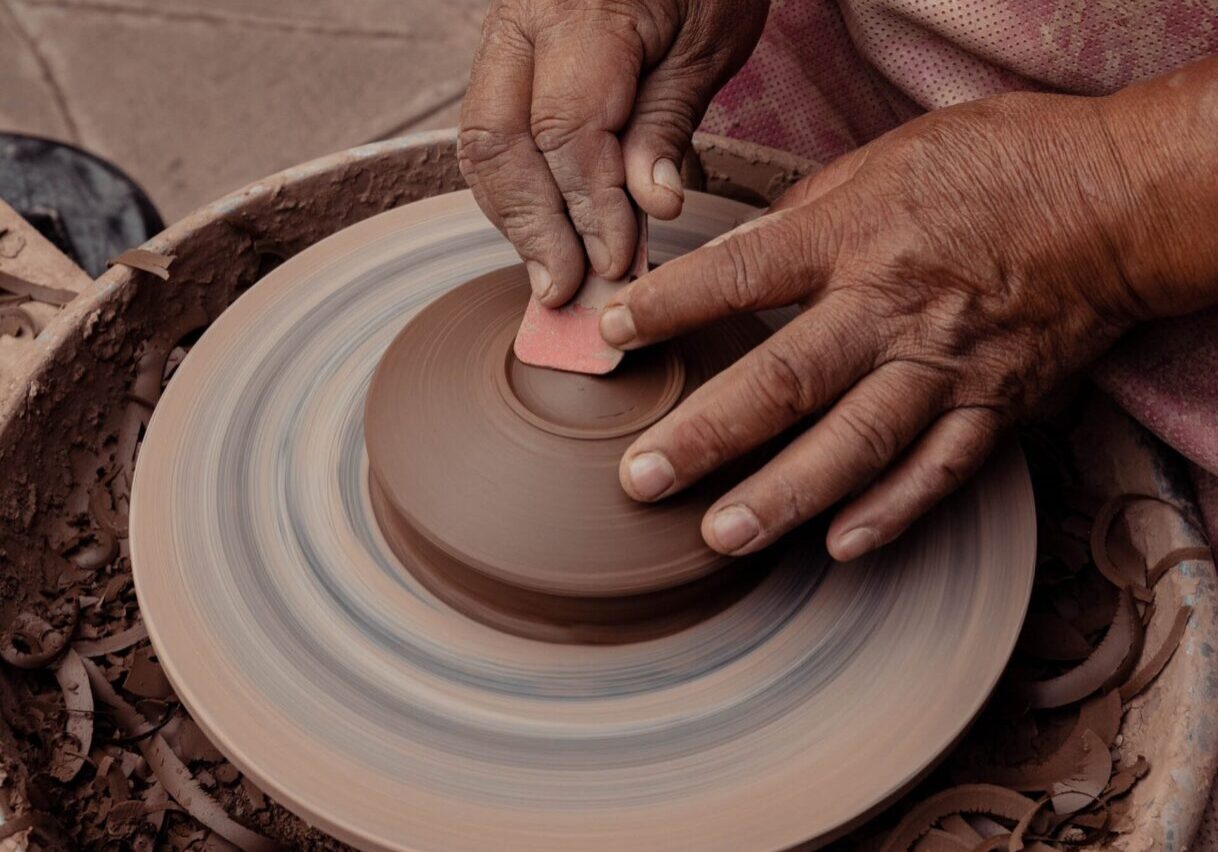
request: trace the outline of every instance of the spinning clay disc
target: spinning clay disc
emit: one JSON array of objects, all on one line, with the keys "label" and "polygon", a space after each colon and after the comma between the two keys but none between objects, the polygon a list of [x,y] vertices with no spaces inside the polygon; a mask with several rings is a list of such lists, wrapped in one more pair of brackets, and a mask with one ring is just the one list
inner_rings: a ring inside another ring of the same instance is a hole
[{"label": "spinning clay disc", "polygon": [[[301,817],[362,848],[426,850],[771,849],[825,842],[872,813],[928,771],[978,713],[1013,648],[1032,586],[1035,538],[1031,489],[1022,458],[1013,446],[1000,451],[977,478],[894,545],[847,566],[829,562],[818,530],[800,532],[760,562],[722,564],[678,523],[718,494],[713,486],[661,507],[636,507],[616,492],[616,457],[634,435],[755,339],[751,319],[715,331],[724,352],[688,340],[625,360],[620,383],[584,407],[569,402],[589,387],[529,372],[499,350],[527,297],[513,252],[463,192],[402,207],[348,228],[291,259],[242,296],[197,342],[156,408],[139,458],[131,510],[130,544],[141,609],[164,669],[197,721],[239,768]],[[638,641],[580,642],[515,628],[530,594],[607,606],[685,592],[725,575],[740,581],[712,607],[671,609],[696,614]],[[680,219],[651,227],[652,260],[663,263],[751,217],[747,206],[691,192]],[[482,613],[449,582],[447,564],[527,597],[522,609]],[[526,499],[565,504],[551,519],[527,518]],[[447,339],[474,309],[469,319],[469,345]],[[509,548],[498,521],[526,527]],[[672,522],[671,542],[649,531]],[[560,447],[591,446],[557,461]],[[602,484],[571,490],[582,475]]]},{"label": "spinning clay disc", "polygon": [[364,414],[374,509],[394,553],[447,602],[500,628],[553,641],[628,641],[676,629],[730,599],[749,579],[742,564],[719,576],[728,559],[709,550],[700,536],[700,518],[726,486],[722,475],[652,507],[629,500],[618,482],[619,460],[633,438],[712,375],[738,359],[766,336],[767,327],[754,317],[736,318],[664,346],[631,354],[611,376],[594,376],[533,367],[518,361],[512,344],[530,293],[526,272],[518,265],[486,275],[446,293],[415,316],[388,349],[373,378]]}]

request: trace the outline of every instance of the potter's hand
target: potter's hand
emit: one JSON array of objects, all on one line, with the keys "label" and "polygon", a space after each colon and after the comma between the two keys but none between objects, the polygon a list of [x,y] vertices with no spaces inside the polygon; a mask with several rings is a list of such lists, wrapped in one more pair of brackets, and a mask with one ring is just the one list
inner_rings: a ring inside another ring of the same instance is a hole
[{"label": "potter's hand", "polygon": [[556,307],[571,297],[584,277],[585,254],[597,272],[612,279],[624,276],[634,252],[636,226],[626,190],[648,214],[666,220],[678,215],[683,198],[678,168],[712,95],[744,62],[760,35],[769,0],[495,0],[488,14],[463,105],[459,141],[459,165],[481,208],[511,241],[525,261],[534,291],[546,306]]},{"label": "potter's hand", "polygon": [[[717,501],[703,520],[703,535],[712,549],[743,554],[762,547],[803,521],[845,500],[828,531],[829,551],[846,561],[891,540],[979,468],[1004,426],[1031,410],[1059,382],[1097,356],[1127,327],[1144,318],[1185,312],[1215,301],[1218,276],[1218,186],[1212,149],[1214,109],[1165,109],[1174,90],[1160,80],[1102,100],[1043,95],[1008,95],[929,114],[875,141],[794,187],[767,215],[637,280],[603,314],[604,339],[627,350],[665,339],[734,312],[798,304],[801,314],[757,349],[703,386],[629,448],[620,466],[622,485],[635,499],[654,500],[683,488],[730,459],[793,427],[803,430],[764,467]],[[1209,63],[1209,97],[1218,103],[1218,64]],[[1180,91],[1207,66],[1176,74]]]}]

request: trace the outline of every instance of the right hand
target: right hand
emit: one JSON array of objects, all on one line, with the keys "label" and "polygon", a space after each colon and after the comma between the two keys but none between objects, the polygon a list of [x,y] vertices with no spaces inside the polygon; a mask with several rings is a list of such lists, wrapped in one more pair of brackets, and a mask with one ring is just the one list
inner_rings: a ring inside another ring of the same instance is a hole
[{"label": "right hand", "polygon": [[597,273],[613,280],[626,275],[638,236],[630,198],[652,217],[669,220],[679,214],[684,199],[678,170],[712,96],[744,63],[761,35],[769,0],[495,0],[486,18],[461,116],[459,155],[460,168],[482,210],[511,241],[526,264],[533,291],[544,305],[555,308],[569,300],[585,277],[585,257]]}]

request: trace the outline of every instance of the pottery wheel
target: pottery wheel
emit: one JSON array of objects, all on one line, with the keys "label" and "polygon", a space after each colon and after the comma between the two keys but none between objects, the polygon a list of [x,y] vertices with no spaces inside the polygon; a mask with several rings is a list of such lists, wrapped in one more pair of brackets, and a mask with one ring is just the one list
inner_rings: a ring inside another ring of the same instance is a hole
[{"label": "pottery wheel", "polygon": [[619,461],[632,440],[704,382],[764,339],[769,328],[755,317],[737,318],[627,358],[611,376],[592,376],[527,366],[514,357],[513,342],[530,293],[526,272],[519,264],[478,277],[441,296],[412,318],[384,354],[367,395],[364,426],[373,507],[381,529],[398,559],[443,600],[469,615],[506,631],[548,641],[621,642],[652,638],[681,629],[738,599],[765,571],[755,560],[733,561],[710,550],[700,537],[700,518],[726,486],[722,475],[652,507],[629,500],[618,482]]},{"label": "pottery wheel", "polygon": [[[555,383],[514,366],[503,343],[527,297],[512,251],[463,192],[409,205],[348,228],[286,262],[235,303],[195,345],[156,409],[140,454],[131,513],[131,549],[141,608],[161,661],[194,717],[235,764],[304,818],[361,847],[392,849],[776,849],[832,838],[881,806],[926,772],[967,727],[994,686],[1015,642],[1031,588],[1036,535],[1030,485],[1021,455],[1009,446],[975,480],[897,544],[849,566],[830,565],[816,530],[794,538],[759,563],[725,564],[696,541],[697,515],[714,488],[645,510],[599,485],[633,435],[756,338],[752,319],[718,328],[717,347],[686,340],[624,362],[625,403],[579,379]],[[750,216],[745,205],[691,192],[682,218],[651,228],[653,263],[689,250]],[[591,389],[598,402],[574,413],[567,396]],[[537,602],[569,606],[559,619],[537,617]],[[638,636],[599,636],[634,618]],[[568,460],[540,472],[535,461],[564,451]],[[545,519],[529,516],[538,501],[563,508]]]}]

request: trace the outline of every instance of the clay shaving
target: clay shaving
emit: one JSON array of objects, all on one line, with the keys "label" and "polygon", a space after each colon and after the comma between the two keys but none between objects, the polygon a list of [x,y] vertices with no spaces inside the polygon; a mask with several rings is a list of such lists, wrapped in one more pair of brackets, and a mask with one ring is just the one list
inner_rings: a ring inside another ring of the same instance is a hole
[{"label": "clay shaving", "polygon": [[1024,837],[1029,830],[1033,821],[1049,801],[1049,797],[1043,797],[1037,801],[1019,820],[1009,837],[1007,847],[1010,852],[1019,852],[1025,848]]},{"label": "clay shaving", "polygon": [[1142,692],[1159,674],[1166,666],[1179,645],[1186,629],[1193,609],[1188,606],[1182,606],[1177,611],[1170,629],[1162,645],[1141,668],[1124,684],[1120,687],[1120,696],[1122,701],[1127,702]]},{"label": "clay shaving", "polygon": [[2,306],[0,310],[0,335],[34,337],[38,334],[38,325],[34,318],[24,309],[19,306]]},{"label": "clay shaving", "polygon": [[1087,732],[1094,732],[1107,747],[1111,745],[1117,734],[1122,716],[1121,699],[1115,690],[1084,701],[1076,720],[1065,740],[1047,758],[1010,767],[997,766],[977,767],[969,772],[970,780],[1001,785],[1022,792],[1044,791],[1051,788],[1054,783],[1070,776],[1084,760],[1084,737]]},{"label": "clay shaving", "polygon": [[1070,814],[1083,809],[1097,801],[1107,785],[1112,773],[1112,764],[1108,746],[1092,731],[1088,730],[1082,735],[1084,758],[1074,776],[1051,785],[1053,810],[1060,815]]},{"label": "clay shaving", "polygon": [[[101,528],[113,535],[126,538],[128,522],[127,515],[112,506],[114,499],[108,488],[109,479],[99,482],[89,495],[89,508],[94,519]],[[116,469],[110,480],[122,470]]]},{"label": "clay shaving", "polygon": [[[169,795],[197,820],[245,852],[271,852],[279,847],[274,842],[233,821],[221,806],[202,789],[189,770],[169,747],[161,735],[155,734],[139,742],[139,748],[154,773]],[[87,660],[83,662],[98,698],[112,710],[119,727],[130,734],[147,724],[138,711],[118,695],[95,664]]]},{"label": "clay shaving", "polygon": [[921,838],[914,847],[915,852],[970,852],[972,845],[950,833],[941,829],[932,829]]},{"label": "clay shaving", "polygon": [[142,622],[132,627],[106,638],[94,641],[80,641],[73,644],[73,650],[82,657],[97,657],[122,651],[143,640],[148,637],[147,629]]},{"label": "clay shaving", "polygon": [[89,571],[94,571],[107,565],[119,555],[119,547],[118,540],[114,533],[108,529],[103,528],[91,536],[91,541],[87,543],[78,542],[65,552],[79,568]]},{"label": "clay shaving", "polygon": [[1159,559],[1150,571],[1148,581],[1153,589],[1168,571],[1185,562],[1198,560],[1212,562],[1214,556],[1208,547],[1186,547],[1172,550]]},{"label": "clay shaving", "polygon": [[80,656],[70,648],[53,671],[61,688],[68,713],[66,730],[67,740],[59,745],[52,760],[52,774],[63,783],[72,780],[80,770],[91,748],[93,732],[93,698],[87,675]]},{"label": "clay shaving", "polygon": [[45,667],[59,658],[67,648],[68,640],[75,628],[78,611],[75,601],[56,607],[49,617],[58,623],[54,624],[46,618],[28,611],[18,614],[13,620],[5,634],[3,644],[0,648],[0,658],[11,665],[24,669],[36,669]]},{"label": "clay shaving", "polygon": [[936,822],[952,814],[984,813],[1017,822],[1037,805],[1034,801],[1014,791],[994,785],[973,784],[959,786],[933,795],[908,812],[901,822],[888,837],[881,848],[881,852],[904,852],[934,827]]},{"label": "clay shaving", "polygon": [[169,269],[176,257],[172,255],[166,255],[144,249],[135,248],[125,251],[117,257],[107,262],[107,266],[122,265],[154,275],[168,282],[170,276]]},{"label": "clay shaving", "polygon": [[1104,639],[1096,649],[1082,664],[1055,678],[1025,684],[1022,692],[1033,708],[1054,708],[1077,702],[1115,681],[1119,683],[1135,663],[1140,650],[1143,633],[1141,620],[1129,591],[1125,588],[1120,597],[1116,616]]},{"label": "clay shaving", "polygon": [[969,844],[969,849],[984,839],[982,835],[959,814],[953,814],[944,818],[941,822],[941,828]]},{"label": "clay shaving", "polygon": [[[987,736],[962,746],[951,760],[960,765],[951,775],[966,784],[931,796],[907,808],[905,817],[887,836],[882,852],[906,851],[946,843],[942,835],[969,842],[974,852],[1027,850],[1031,852],[1105,844],[1131,829],[1128,794],[1151,769],[1144,756],[1123,757],[1118,734],[1126,704],[1147,688],[1167,666],[1188,629],[1191,607],[1179,606],[1161,644],[1143,661],[1144,628],[1158,616],[1154,587],[1173,568],[1189,560],[1212,560],[1208,548],[1182,547],[1165,554],[1146,572],[1147,559],[1133,565],[1128,540],[1123,569],[1109,551],[1109,536],[1116,518],[1132,503],[1148,501],[1178,508],[1154,496],[1127,493],[1101,503],[1087,499],[1080,511],[1097,513],[1090,527],[1073,526],[1069,532],[1045,536],[1054,546],[1043,551],[1033,601],[1012,665],[1018,679],[1012,691],[999,691],[988,709]],[[961,793],[983,791],[989,799],[985,809]],[[1078,704],[1074,719],[1064,718],[1061,709]],[[1013,744],[1024,751],[1005,761]],[[1023,796],[1026,792],[1042,794],[1036,802]]]},{"label": "clay shaving", "polygon": [[1139,757],[1134,765],[1121,770],[1113,775],[1106,790],[1101,798],[1101,803],[1105,804],[1112,799],[1122,796],[1129,792],[1137,781],[1144,777],[1149,770],[1149,764],[1144,757]]},{"label": "clay shaving", "polygon": [[[1105,503],[1097,513],[1090,537],[1090,549],[1096,566],[1104,577],[1119,588],[1130,586],[1153,586],[1162,573],[1172,567],[1172,562],[1165,565],[1157,564],[1148,577],[1145,572],[1139,577],[1127,577],[1113,560],[1109,551],[1109,535],[1115,519],[1128,507],[1139,502],[1147,502],[1165,506],[1173,510],[1190,526],[1196,526],[1188,516],[1175,504],[1153,495],[1134,493],[1128,493],[1115,496]],[[1197,552],[1201,548],[1189,548],[1189,552]],[[1210,558],[1206,552],[1204,557],[1199,556],[1195,558]]]},{"label": "clay shaving", "polygon": [[36,283],[5,272],[0,272],[0,289],[12,294],[48,304],[59,306],[67,305],[78,295],[72,291],[48,286]]}]

